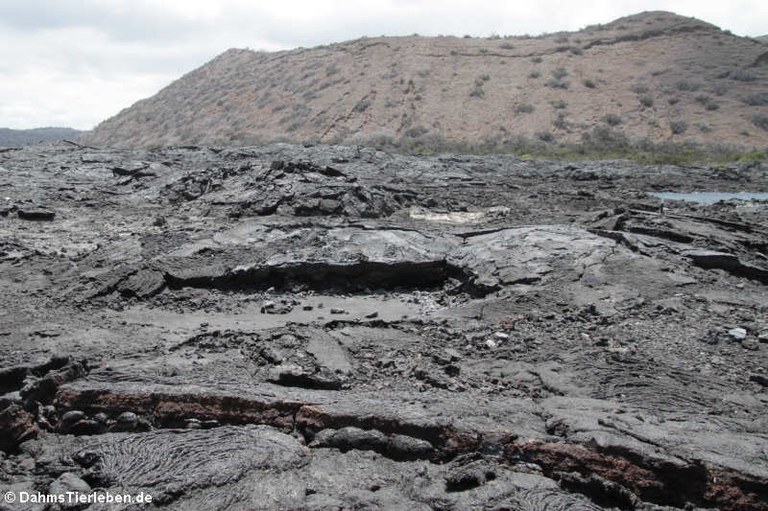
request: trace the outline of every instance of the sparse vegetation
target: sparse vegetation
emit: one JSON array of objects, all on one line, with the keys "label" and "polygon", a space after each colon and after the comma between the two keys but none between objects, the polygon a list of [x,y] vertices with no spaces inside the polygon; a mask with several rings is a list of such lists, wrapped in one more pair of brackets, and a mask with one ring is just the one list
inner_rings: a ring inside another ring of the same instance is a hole
[{"label": "sparse vegetation", "polygon": [[639,98],[639,101],[642,106],[648,108],[653,107],[654,103],[654,98],[649,95],[644,95]]},{"label": "sparse vegetation", "polygon": [[568,128],[567,117],[567,113],[565,112],[559,112],[557,117],[553,122],[553,127],[554,125],[557,129],[561,129],[564,130]]},{"label": "sparse vegetation", "polygon": [[592,89],[596,88],[596,84],[593,80],[589,79],[585,79],[583,83],[585,87]]},{"label": "sparse vegetation", "polygon": [[332,64],[326,67],[326,76],[331,76],[336,74],[340,72],[340,68],[334,64]]},{"label": "sparse vegetation", "polygon": [[537,158],[564,160],[625,159],[644,164],[687,164],[699,162],[715,163],[726,162],[767,161],[768,155],[762,151],[746,153],[730,146],[702,146],[694,144],[663,143],[655,144],[646,139],[631,140],[622,132],[603,126],[584,133],[580,143],[557,143],[554,135],[549,132],[537,132],[533,140],[522,136],[492,137],[476,143],[449,140],[439,135],[428,133],[415,137],[408,136],[398,139],[384,135],[374,136],[364,140],[365,144],[383,150],[407,154],[419,154],[426,155],[444,153],[475,154],[479,155],[505,153],[519,154]]},{"label": "sparse vegetation", "polygon": [[540,56],[536,56],[531,59],[533,63],[541,63],[543,60],[544,59]]},{"label": "sparse vegetation", "polygon": [[716,84],[712,89],[714,94],[718,96],[722,96],[727,92],[728,88],[726,84],[721,82],[721,83]]},{"label": "sparse vegetation", "polygon": [[423,126],[414,126],[416,127],[409,128],[406,132],[406,136],[412,138],[416,138],[421,137],[425,135],[429,132],[429,129]]},{"label": "sparse vegetation", "polygon": [[504,42],[506,43],[502,43],[500,46],[501,49],[510,50],[514,49],[515,47],[512,43]]},{"label": "sparse vegetation", "polygon": [[697,102],[704,106],[708,111],[713,111],[719,109],[719,104],[714,101],[710,96],[706,95],[700,95],[695,98]]},{"label": "sparse vegetation", "polygon": [[638,94],[642,94],[647,93],[649,89],[647,85],[642,83],[636,83],[632,85],[631,90],[636,93]]},{"label": "sparse vegetation", "polygon": [[515,112],[518,113],[530,113],[534,112],[535,108],[533,105],[529,104],[520,104],[515,107]]},{"label": "sparse vegetation", "polygon": [[616,114],[611,113],[609,114],[608,114],[603,117],[603,121],[610,126],[613,127],[620,125],[622,122],[622,120],[620,116]]},{"label": "sparse vegetation", "polygon": [[673,134],[680,134],[684,133],[687,129],[688,125],[685,121],[680,120],[670,121],[670,129]]},{"label": "sparse vegetation", "polygon": [[537,71],[532,71],[528,76],[533,79],[537,79],[541,77],[541,73]]},{"label": "sparse vegetation", "polygon": [[551,101],[551,104],[554,109],[563,109],[567,108],[567,102],[562,99],[559,99]]},{"label": "sparse vegetation", "polygon": [[481,98],[485,97],[485,92],[483,86],[486,82],[490,80],[490,75],[485,74],[478,77],[475,81],[475,85],[474,89],[469,93],[470,97]]},{"label": "sparse vegetation", "polygon": [[470,97],[478,98],[482,98],[486,95],[482,87],[474,86],[476,87],[472,89],[469,94]]},{"label": "sparse vegetation", "polygon": [[761,106],[768,105],[768,92],[759,93],[755,94],[745,97],[742,101],[746,104],[752,106]]},{"label": "sparse vegetation", "polygon": [[568,89],[570,85],[571,84],[567,81],[559,80],[555,79],[551,79],[546,82],[546,86],[556,89]]},{"label": "sparse vegetation", "polygon": [[570,52],[574,55],[576,55],[578,56],[583,54],[583,50],[579,47],[575,46],[571,46],[570,48]]},{"label": "sparse vegetation", "polygon": [[361,113],[368,109],[371,105],[371,101],[367,99],[362,99],[353,108],[354,112]]},{"label": "sparse vegetation", "polygon": [[676,89],[680,91],[686,91],[690,92],[699,90],[701,87],[701,83],[699,82],[688,80],[679,80],[675,85]]},{"label": "sparse vegetation", "polygon": [[757,80],[757,76],[749,71],[741,69],[737,69],[729,72],[727,76],[732,80],[744,82],[749,82]]},{"label": "sparse vegetation", "polygon": [[753,124],[758,127],[765,131],[768,131],[768,115],[758,114],[754,114],[751,119]]},{"label": "sparse vegetation", "polygon": [[551,132],[547,132],[541,131],[536,133],[536,137],[540,140],[546,143],[551,143],[555,141],[555,136]]},{"label": "sparse vegetation", "polygon": [[552,71],[552,75],[554,79],[558,80],[562,79],[568,75],[568,71],[563,67],[559,67]]}]

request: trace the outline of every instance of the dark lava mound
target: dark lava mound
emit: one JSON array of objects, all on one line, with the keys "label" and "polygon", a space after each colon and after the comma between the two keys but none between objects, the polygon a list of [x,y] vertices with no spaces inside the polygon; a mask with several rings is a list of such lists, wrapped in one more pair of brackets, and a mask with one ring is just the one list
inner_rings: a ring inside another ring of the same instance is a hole
[{"label": "dark lava mound", "polygon": [[[561,510],[768,509],[768,292],[768,204],[731,201],[707,206],[654,200],[645,190],[766,190],[768,172],[759,166],[712,168],[645,167],[621,162],[551,163],[504,157],[400,157],[362,148],[273,146],[224,150],[192,147],[146,151],[112,151],[52,145],[0,153],[0,301],[0,487],[4,493],[87,491],[152,495],[152,506],[173,509],[468,509]],[[3,503],[0,509],[25,509],[24,505]]]}]

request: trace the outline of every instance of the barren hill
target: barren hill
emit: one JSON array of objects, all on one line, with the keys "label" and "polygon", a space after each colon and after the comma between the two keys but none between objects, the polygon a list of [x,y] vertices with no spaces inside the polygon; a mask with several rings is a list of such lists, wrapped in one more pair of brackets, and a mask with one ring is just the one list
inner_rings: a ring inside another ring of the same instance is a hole
[{"label": "barren hill", "polygon": [[549,142],[576,142],[586,139],[623,137],[654,142],[691,142],[765,148],[768,142],[768,48],[754,39],[738,37],[702,21],[665,12],[647,12],[577,31],[539,36],[474,38],[409,36],[367,38],[326,46],[271,53],[232,49],[106,121],[85,137],[88,143],[118,147],[193,144],[245,144],[275,140],[302,142],[392,142],[405,145],[443,141],[493,145],[522,139]]},{"label": "barren hill", "polygon": [[71,128],[45,127],[43,128],[37,128],[22,130],[18,130],[6,128],[0,128],[0,147],[8,146],[27,145],[43,142],[77,138],[83,132]]}]

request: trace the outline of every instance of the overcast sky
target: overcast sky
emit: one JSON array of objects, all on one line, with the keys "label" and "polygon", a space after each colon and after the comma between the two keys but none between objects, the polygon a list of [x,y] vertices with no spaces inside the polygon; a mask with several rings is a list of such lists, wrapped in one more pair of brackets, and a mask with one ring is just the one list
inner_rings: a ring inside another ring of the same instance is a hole
[{"label": "overcast sky", "polygon": [[480,0],[266,0],[0,0],[0,127],[23,128],[60,125],[87,130],[140,99],[151,96],[167,84],[232,47],[271,51],[331,43],[367,36],[420,34],[425,35],[516,35],[573,30],[647,10],[665,10],[696,17],[746,37],[768,34],[768,2],[762,0],[709,1],[705,0],[582,0],[538,0],[531,2]]}]

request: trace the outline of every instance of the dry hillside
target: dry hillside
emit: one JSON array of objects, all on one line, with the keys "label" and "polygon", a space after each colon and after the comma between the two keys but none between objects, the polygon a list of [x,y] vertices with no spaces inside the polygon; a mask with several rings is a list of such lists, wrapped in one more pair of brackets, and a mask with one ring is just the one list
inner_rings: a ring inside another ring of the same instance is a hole
[{"label": "dry hillside", "polygon": [[461,141],[473,144],[496,143],[521,139],[550,142],[577,142],[587,137],[609,139],[616,136],[655,142],[723,143],[762,149],[768,146],[768,47],[755,39],[738,37],[702,21],[665,12],[647,12],[570,33],[559,33],[536,37],[377,37],[312,48],[270,53],[231,49],[176,81],[152,97],[139,102],[100,124],[86,139],[91,144],[120,147],[195,144],[246,144],[275,140],[304,142]]}]

